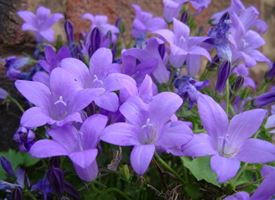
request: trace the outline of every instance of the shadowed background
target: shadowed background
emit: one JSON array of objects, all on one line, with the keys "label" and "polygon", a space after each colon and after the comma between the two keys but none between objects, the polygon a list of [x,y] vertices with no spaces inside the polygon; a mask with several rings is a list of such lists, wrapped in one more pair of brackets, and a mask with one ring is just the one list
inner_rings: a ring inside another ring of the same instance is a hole
[{"label": "shadowed background", "polygon": [[[81,19],[81,15],[86,12],[89,12],[93,14],[103,14],[109,17],[110,22],[114,23],[117,17],[121,17],[126,25],[126,30],[129,34],[131,30],[131,22],[134,17],[134,12],[131,6],[132,3],[139,4],[143,10],[152,12],[155,15],[162,15],[162,0],[77,0],[0,0],[0,59],[8,56],[30,52],[33,48],[35,43],[31,34],[21,31],[21,19],[16,15],[16,11],[21,10],[30,10],[34,11],[38,5],[43,5],[49,8],[54,12],[64,12],[65,18],[70,19],[74,25],[76,35],[85,30],[89,27],[89,23]],[[264,35],[267,43],[263,49],[264,54],[268,56],[271,60],[275,60],[275,0],[242,0],[247,5],[254,5],[261,12],[262,18],[269,24],[269,31]],[[5,106],[0,106],[0,150],[8,149],[11,144],[11,139],[12,135],[18,126],[19,119],[15,114],[20,114],[16,107],[11,106],[9,110]],[[230,4],[230,0],[212,0],[211,5],[199,15],[195,17],[197,24],[207,30],[207,25],[209,18],[212,14],[225,8]],[[5,78],[3,64],[0,60],[0,86],[6,89],[13,94],[16,94],[12,83]],[[56,32],[64,36],[63,28],[63,24],[59,23],[55,28]],[[263,67],[258,67],[255,73],[261,74],[264,69],[264,65]]]}]

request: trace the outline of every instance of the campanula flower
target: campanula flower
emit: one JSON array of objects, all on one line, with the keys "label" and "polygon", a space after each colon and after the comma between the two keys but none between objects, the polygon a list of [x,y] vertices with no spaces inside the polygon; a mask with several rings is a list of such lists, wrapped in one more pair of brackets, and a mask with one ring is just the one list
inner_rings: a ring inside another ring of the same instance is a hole
[{"label": "campanula flower", "polygon": [[4,100],[8,97],[9,93],[4,89],[0,87],[0,100]]},{"label": "campanula flower", "polygon": [[261,174],[264,179],[262,183],[261,183],[250,198],[249,194],[246,192],[239,192],[233,195],[227,197],[223,200],[267,200],[272,198],[275,193],[275,181],[274,183],[275,175],[275,167],[269,166],[267,166],[267,165],[263,167],[261,171]]},{"label": "campanula flower", "polygon": [[25,67],[29,65],[31,62],[30,58],[28,57],[20,57],[12,56],[5,59],[6,76],[11,80],[24,79],[28,79],[30,74],[30,73],[25,70]]},{"label": "campanula flower", "polygon": [[66,46],[61,47],[56,53],[53,48],[54,47],[48,46],[46,46],[44,50],[45,59],[41,59],[39,62],[39,63],[43,69],[47,72],[51,72],[54,68],[59,67],[61,60],[65,58],[70,57],[70,51],[68,47]]},{"label": "campanula flower", "polygon": [[114,25],[108,23],[108,17],[104,15],[93,15],[89,13],[85,13],[82,17],[84,19],[86,19],[90,21],[91,23],[91,30],[92,30],[96,27],[98,28],[101,34],[101,38],[102,37],[106,36],[108,32],[111,32],[112,41],[115,42],[119,33],[119,29]]},{"label": "campanula flower", "polygon": [[244,79],[243,87],[249,87],[255,90],[256,89],[256,85],[254,80],[250,77],[249,73],[249,69],[242,64],[239,65],[233,69],[233,73],[234,73],[239,76],[242,76]]},{"label": "campanula flower", "polygon": [[[160,44],[158,42],[156,38],[152,38],[148,40],[147,39],[145,49],[132,48],[124,51],[122,57],[123,68],[123,72],[131,76],[136,80],[138,84],[143,80],[146,74],[152,74],[155,79],[160,83],[164,83],[168,82],[170,73],[166,67],[164,62],[160,54],[159,49]],[[138,65],[136,60],[140,61],[139,62]]]},{"label": "campanula flower", "polygon": [[182,102],[181,98],[176,94],[169,92],[163,92],[154,96],[148,104],[144,103],[141,98],[136,96],[130,98],[120,107],[120,111],[126,119],[126,122],[116,123],[109,125],[104,131],[101,140],[115,145],[124,146],[134,146],[130,158],[132,167],[137,174],[141,175],[145,173],[153,157],[155,151],[158,149],[164,150],[168,153],[177,154],[178,149],[192,139],[192,131],[184,122],[178,121],[170,121],[170,119],[175,113],[177,109],[181,106]]},{"label": "campanula flower", "polygon": [[265,127],[267,129],[273,129],[270,131],[269,132],[269,133],[274,134],[275,134],[275,129],[274,131],[275,127],[275,106],[274,104],[271,108],[271,114],[268,118],[266,122]]},{"label": "campanula flower", "polygon": [[91,181],[96,178],[98,172],[98,168],[96,160],[96,157],[98,153],[97,146],[99,138],[103,131],[106,125],[108,120],[106,116],[98,114],[88,117],[81,126],[79,132],[73,125],[68,125],[61,127],[55,128],[50,130],[49,133],[52,139],[43,139],[36,142],[31,148],[29,152],[33,156],[39,158],[45,158],[57,156],[68,156],[71,160],[78,175],[81,179],[87,181]]},{"label": "campanula flower", "polygon": [[53,25],[60,20],[63,19],[63,15],[59,13],[54,13],[52,14],[50,9],[49,9],[42,6],[38,7],[35,14],[33,12],[29,11],[18,11],[17,13],[25,22],[22,26],[22,30],[25,31],[29,30],[35,33],[37,41],[39,42],[44,39],[50,42],[54,42],[54,31],[52,28]]},{"label": "campanula flower", "polygon": [[102,93],[94,99],[96,105],[102,108],[114,112],[118,110],[119,104],[119,100],[117,94],[114,92],[123,88],[129,88],[129,90],[136,87],[135,81],[129,76],[120,73],[120,65],[116,63],[112,63],[113,58],[111,50],[106,48],[99,48],[93,55],[90,60],[89,68],[81,61],[77,59],[73,58],[67,58],[62,60],[61,65],[62,69],[63,69],[78,81],[79,87],[85,89],[85,88],[97,91],[102,89],[103,93]]},{"label": "campanula flower", "polygon": [[148,33],[155,31],[159,29],[163,29],[167,27],[167,25],[165,21],[162,18],[158,17],[153,17],[153,15],[151,13],[143,11],[138,5],[134,4],[131,6],[134,8],[135,12],[135,18],[133,22],[132,29],[132,35],[135,39],[140,40],[144,40]]},{"label": "campanula flower", "polygon": [[201,95],[198,100],[198,108],[201,120],[205,130],[207,131],[207,134],[200,134],[194,135],[193,139],[186,146],[182,154],[196,157],[201,156],[211,155],[211,162],[210,162],[212,170],[217,174],[217,178],[219,182],[225,182],[234,177],[240,168],[240,162],[255,163],[263,163],[275,161],[275,145],[261,139],[251,138],[251,136],[255,134],[260,127],[266,115],[266,111],[262,109],[257,109],[246,111],[234,116],[229,122],[225,111],[210,97],[206,95]]},{"label": "campanula flower", "polygon": [[156,34],[163,38],[163,39],[169,43],[171,51],[170,60],[171,63],[174,67],[181,68],[186,61],[188,74],[193,77],[196,76],[200,69],[200,65],[201,57],[203,56],[210,60],[211,58],[209,52],[205,49],[199,45],[208,38],[206,37],[196,37],[190,36],[190,30],[188,26],[178,20],[174,18],[173,21],[173,31],[166,29],[161,29],[154,32]]},{"label": "campanula flower", "polygon": [[82,122],[81,116],[79,112],[80,111],[91,103],[95,98],[95,97],[104,92],[102,89],[91,90],[87,89],[81,89],[77,80],[70,73],[65,70],[61,68],[57,68],[52,71],[50,75],[49,86],[39,82],[33,81],[17,80],[15,83],[17,90],[30,102],[35,106],[25,111],[21,119],[21,125],[28,128],[38,127],[47,124],[54,124],[60,126],[73,121]]}]

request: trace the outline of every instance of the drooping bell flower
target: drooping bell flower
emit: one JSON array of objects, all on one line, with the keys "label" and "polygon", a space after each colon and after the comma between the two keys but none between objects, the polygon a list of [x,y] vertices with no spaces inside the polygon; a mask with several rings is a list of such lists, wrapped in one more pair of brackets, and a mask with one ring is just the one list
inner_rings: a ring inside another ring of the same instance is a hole
[{"label": "drooping bell flower", "polygon": [[204,81],[197,81],[192,78],[192,77],[187,76],[183,76],[178,78],[174,80],[174,86],[176,90],[175,92],[180,96],[183,98],[184,102],[187,101],[188,101],[189,105],[189,108],[193,108],[192,107],[197,101],[198,96],[201,94],[200,91],[201,90],[209,85],[209,81],[208,80]]},{"label": "drooping bell flower", "polygon": [[103,131],[106,125],[108,120],[106,116],[97,114],[86,119],[78,131],[73,125],[68,125],[61,127],[55,128],[50,130],[49,133],[52,139],[43,139],[36,142],[31,148],[29,152],[33,156],[39,158],[45,158],[57,156],[68,156],[71,160],[78,175],[81,179],[87,181],[91,181],[96,178],[98,171],[96,159],[97,153],[98,155],[97,145],[99,141],[99,138]]},{"label": "drooping bell flower", "polygon": [[51,27],[60,20],[63,19],[63,15],[60,13],[54,13],[52,14],[50,9],[49,9],[42,6],[38,7],[35,14],[33,12],[29,11],[18,11],[17,13],[25,22],[22,26],[22,30],[25,31],[29,30],[30,31],[34,32],[36,35],[36,39],[39,43],[40,42],[44,39],[50,42],[54,42],[54,31]]},{"label": "drooping bell flower", "polygon": [[26,57],[20,57],[12,56],[5,59],[6,76],[11,80],[24,79],[29,79],[30,74],[29,72],[25,70],[25,67],[31,64],[31,62],[30,58]]},{"label": "drooping bell flower", "polygon": [[218,72],[216,84],[216,90],[221,93],[222,92],[223,92],[226,85],[227,79],[229,78],[231,71],[231,63],[228,61],[224,61],[219,67]]},{"label": "drooping bell flower", "polygon": [[160,150],[177,155],[177,154],[181,147],[191,140],[193,134],[191,130],[184,122],[178,121],[170,121],[170,119],[175,113],[177,109],[181,106],[182,102],[181,98],[176,94],[169,92],[165,92],[155,95],[149,103],[144,103],[141,98],[136,96],[130,98],[120,107],[120,111],[125,118],[127,122],[114,123],[105,128],[101,140],[115,145],[124,146],[134,146],[132,150],[130,158],[131,164],[135,172],[140,175],[144,174],[148,168],[156,150]]},{"label": "drooping bell flower", "polygon": [[228,181],[236,175],[240,167],[240,162],[255,163],[263,163],[275,161],[275,145],[261,139],[251,138],[257,131],[260,127],[266,115],[266,111],[262,109],[257,109],[246,111],[234,116],[229,122],[228,118],[225,112],[218,103],[217,103],[210,97],[206,95],[201,95],[198,100],[198,109],[203,126],[207,133],[208,134],[196,134],[188,144],[184,146],[182,155],[187,155],[195,157],[210,155],[211,159],[210,164],[212,169],[217,175],[218,181],[222,183]]},{"label": "drooping bell flower", "polygon": [[17,80],[15,83],[17,90],[30,102],[35,105],[24,112],[21,118],[21,126],[28,128],[32,128],[42,126],[46,124],[61,126],[67,123],[75,121],[76,122],[82,122],[81,116],[79,112],[91,103],[95,98],[97,96],[104,92],[103,90],[99,88],[92,90],[86,89],[82,89],[79,85],[78,80],[68,72],[61,68],[56,68],[51,72],[50,77],[50,82],[49,87],[42,83],[34,81]]},{"label": "drooping bell flower", "polygon": [[256,85],[254,80],[250,77],[249,70],[245,65],[241,64],[239,65],[233,69],[233,73],[234,73],[239,76],[242,76],[244,80],[243,85],[243,87],[249,87],[255,90],[256,89]]},{"label": "drooping bell flower", "polygon": [[275,87],[272,87],[269,91],[260,95],[255,98],[253,104],[257,107],[262,107],[270,104],[275,102]]},{"label": "drooping bell flower", "polygon": [[177,68],[181,68],[186,61],[188,74],[193,77],[197,75],[200,69],[201,57],[205,57],[209,60],[211,60],[210,55],[207,50],[199,45],[209,37],[196,37],[190,36],[190,30],[188,26],[178,20],[174,18],[173,21],[173,31],[166,29],[161,29],[154,32],[155,34],[159,36],[167,42],[169,43],[170,47],[171,53],[169,58],[172,65]]}]

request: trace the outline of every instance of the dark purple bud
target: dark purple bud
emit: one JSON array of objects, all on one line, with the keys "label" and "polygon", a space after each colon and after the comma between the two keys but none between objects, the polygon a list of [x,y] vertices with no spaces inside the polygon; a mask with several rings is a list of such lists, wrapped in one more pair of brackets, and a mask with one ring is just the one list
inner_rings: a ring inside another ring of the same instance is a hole
[{"label": "dark purple bud", "polygon": [[219,63],[220,63],[220,59],[218,55],[215,55],[213,59],[212,60],[212,61],[208,66],[209,69],[216,69],[214,68],[218,67]]},{"label": "dark purple bud", "polygon": [[34,143],[35,135],[33,131],[24,127],[19,127],[13,137],[13,139],[19,146],[19,150],[23,152],[25,152],[29,151],[29,150],[33,144]]},{"label": "dark purple bud", "polygon": [[244,77],[242,76],[238,76],[235,81],[232,85],[231,87],[232,91],[235,91],[236,92],[243,86],[244,82]]},{"label": "dark purple bud", "polygon": [[80,196],[77,190],[69,183],[65,181],[64,184],[64,191],[72,197],[77,200],[81,199],[80,198]]},{"label": "dark purple bud", "polygon": [[66,20],[64,24],[64,27],[67,39],[69,43],[72,43],[74,40],[74,29],[72,23],[68,20]]},{"label": "dark purple bud", "polygon": [[218,75],[216,83],[216,90],[221,93],[224,89],[226,85],[227,79],[229,78],[231,69],[231,65],[230,62],[226,61],[224,61],[219,67],[218,71]]},{"label": "dark purple bud", "polygon": [[275,63],[273,63],[273,65],[271,69],[266,73],[266,78],[269,79],[273,79],[275,76]]},{"label": "dark purple bud", "polygon": [[158,46],[158,50],[161,57],[163,60],[166,50],[165,44],[163,44],[165,43],[161,44]]},{"label": "dark purple bud", "polygon": [[253,104],[257,107],[262,107],[270,104],[275,102],[275,90],[274,86],[271,90],[255,98],[254,102]]},{"label": "dark purple bud", "polygon": [[93,28],[93,29],[90,35],[90,41],[89,52],[89,56],[92,56],[95,51],[100,48],[101,42],[101,37],[100,30],[97,27]]},{"label": "dark purple bud", "polygon": [[186,24],[187,24],[188,20],[188,12],[184,11],[181,16],[180,19],[180,21]]},{"label": "dark purple bud", "polygon": [[28,57],[24,57],[18,58],[14,56],[10,57],[5,60],[6,75],[9,79],[14,80],[21,79],[25,79],[25,74],[22,69],[30,63],[30,59]]},{"label": "dark purple bud", "polygon": [[14,177],[15,175],[15,173],[14,172],[11,164],[5,157],[1,156],[0,159],[0,163],[3,169],[6,173],[8,176]]},{"label": "dark purple bud", "polygon": [[12,195],[12,200],[23,200],[23,198],[22,189],[20,187],[16,187],[12,192],[11,197]]},{"label": "dark purple bud", "polygon": [[47,177],[51,186],[52,190],[58,194],[62,194],[64,190],[64,174],[62,170],[59,168],[54,167],[50,168],[47,174]]}]

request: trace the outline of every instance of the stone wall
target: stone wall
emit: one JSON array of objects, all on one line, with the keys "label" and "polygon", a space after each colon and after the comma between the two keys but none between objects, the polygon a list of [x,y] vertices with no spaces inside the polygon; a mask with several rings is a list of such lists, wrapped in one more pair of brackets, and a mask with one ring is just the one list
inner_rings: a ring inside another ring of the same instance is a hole
[{"label": "stone wall", "polygon": [[[20,53],[24,50],[28,50],[33,47],[33,41],[31,36],[27,33],[23,33],[20,29],[21,20],[15,15],[16,10],[25,9],[34,10],[39,5],[43,5],[50,8],[55,12],[61,12],[65,14],[66,18],[72,20],[76,28],[77,34],[88,27],[88,23],[80,19],[81,15],[86,12],[90,12],[96,14],[104,14],[108,16],[111,22],[115,21],[117,17],[122,17],[126,24],[126,28],[130,33],[131,26],[131,22],[134,16],[134,12],[130,5],[133,3],[137,3],[145,10],[151,11],[156,15],[162,15],[162,0],[96,0],[98,1],[90,0],[0,0],[0,52],[0,56],[7,55],[13,53]],[[255,5],[261,12],[263,17],[268,23],[270,28],[268,32],[265,36],[267,44],[263,49],[265,54],[275,60],[275,55],[274,51],[275,45],[275,39],[273,36],[275,33],[275,0],[242,0],[248,5]],[[212,0],[210,7],[202,12],[196,19],[199,25],[206,25],[209,18],[213,13],[224,8],[229,5],[230,0]],[[57,32],[64,35],[62,23],[56,26]]]}]

